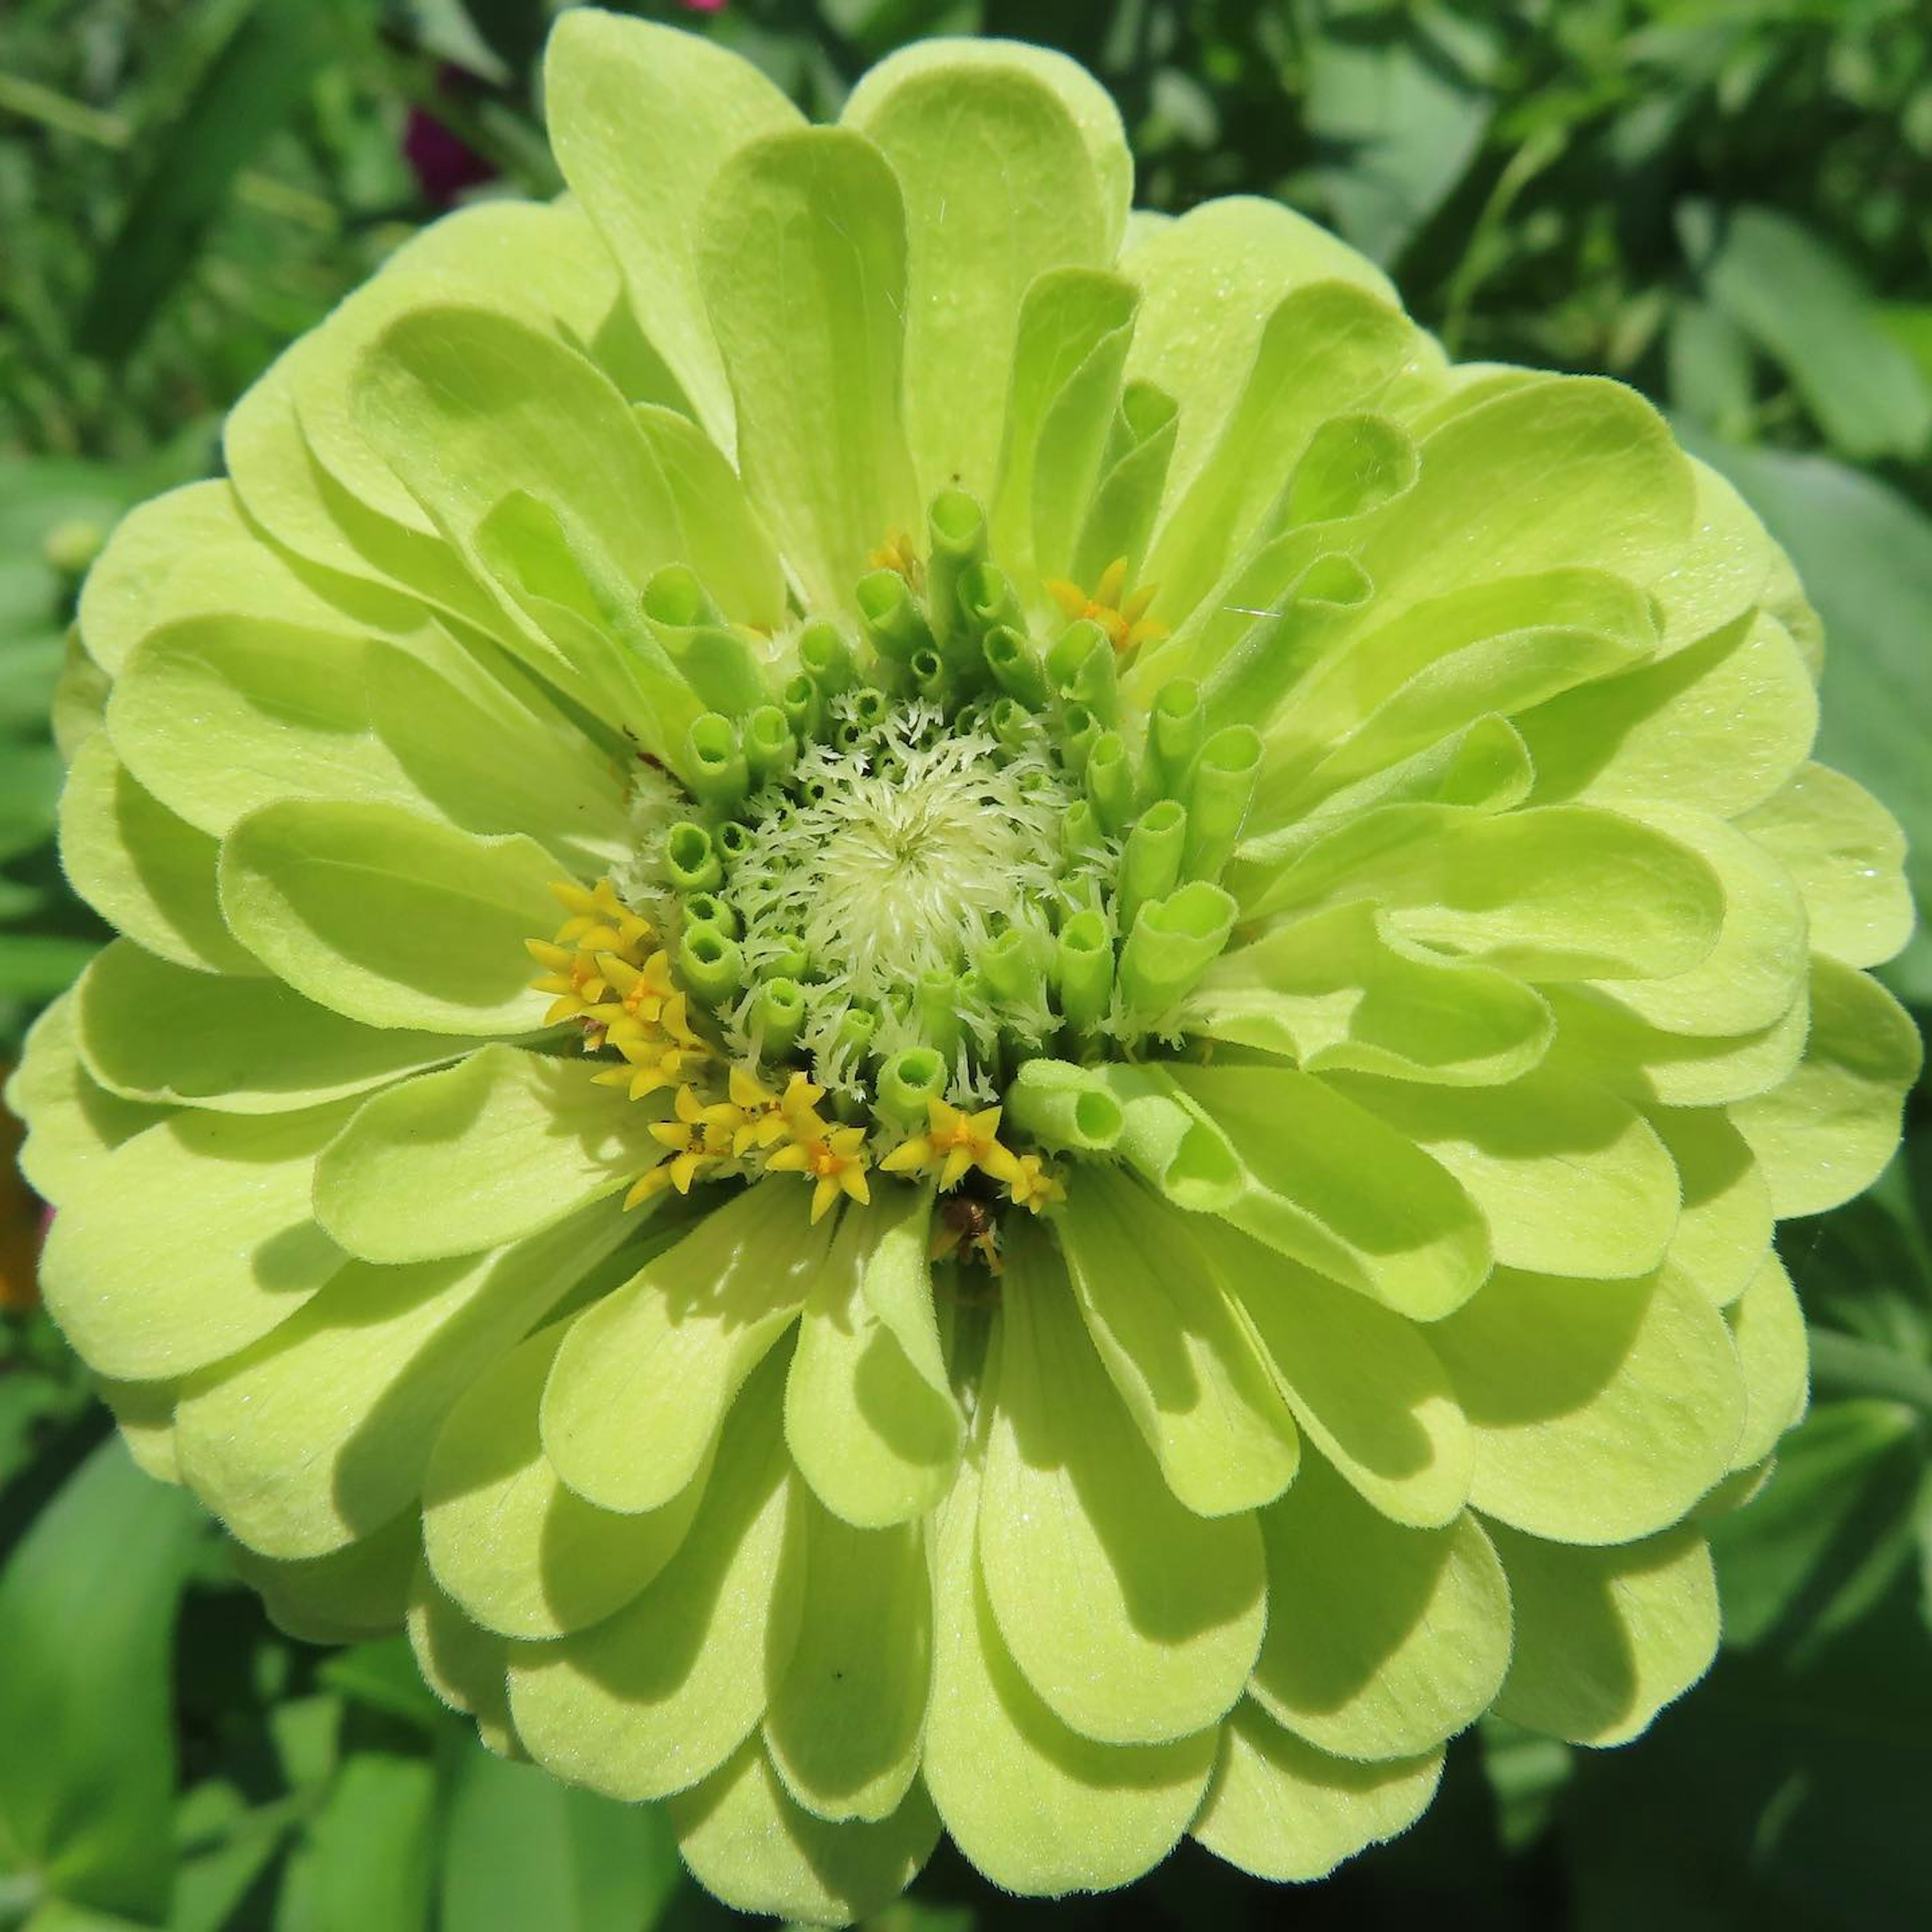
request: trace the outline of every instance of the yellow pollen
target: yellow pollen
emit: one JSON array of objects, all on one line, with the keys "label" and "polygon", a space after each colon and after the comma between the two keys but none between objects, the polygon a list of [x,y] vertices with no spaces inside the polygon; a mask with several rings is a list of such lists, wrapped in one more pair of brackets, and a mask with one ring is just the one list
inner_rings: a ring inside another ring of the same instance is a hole
[{"label": "yellow pollen", "polygon": [[899,573],[914,592],[923,592],[926,570],[911,535],[901,530],[890,533],[884,542],[868,552],[868,562],[874,569],[890,569]]}]

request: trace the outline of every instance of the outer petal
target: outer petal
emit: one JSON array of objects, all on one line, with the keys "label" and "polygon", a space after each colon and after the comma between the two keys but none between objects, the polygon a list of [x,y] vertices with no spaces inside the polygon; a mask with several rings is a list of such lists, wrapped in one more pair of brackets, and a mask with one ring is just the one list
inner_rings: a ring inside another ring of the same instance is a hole
[{"label": "outer petal", "polygon": [[1004,1296],[979,1546],[987,1593],[1007,1646],[1034,1690],[1064,1722],[1102,1742],[1145,1744],[1181,1737],[1215,1722],[1238,1698],[1260,1642],[1264,1609],[1261,1543],[1252,1516],[1200,1519],[1174,1498],[1121,1407],[1088,1339],[1064,1274],[1034,1246],[1013,1253]]},{"label": "outer petal", "polygon": [[826,1823],[796,1804],[788,1794],[768,1754],[754,1742],[698,1788],[675,1798],[669,1809],[682,1857],[700,1882],[724,1902],[742,1911],[776,1915],[813,1924],[842,1925],[883,1908],[904,1890],[928,1859],[939,1837],[939,1822],[922,1788],[915,1786],[892,1816],[877,1822]]},{"label": "outer petal", "polygon": [[1333,1757],[1278,1727],[1252,1702],[1243,1702],[1225,1727],[1213,1782],[1190,1834],[1212,1852],[1246,1872],[1275,1881],[1305,1881],[1322,1877],[1347,1858],[1409,1828],[1427,1808],[1439,1781],[1442,1760],[1440,1750],[1418,1759],[1364,1764]]},{"label": "outer petal", "polygon": [[1581,1744],[1609,1745],[1623,1742],[1645,1730],[1659,1709],[1701,1677],[1716,1654],[1719,1605],[1708,1548],[1695,1530],[1682,1527],[1628,1546],[1582,1550],[1545,1543],[1498,1525],[1491,1532],[1508,1575],[1516,1618],[1516,1652],[1496,1708],[1508,1720]]},{"label": "outer petal", "polygon": [[116,1148],[167,1116],[164,1109],[123,1099],[96,1083],[81,1060],[75,1040],[75,994],[68,992],[52,1002],[27,1033],[19,1065],[4,1087],[4,1106],[29,1130],[20,1156],[21,1171],[37,1193],[56,1204],[67,1198]]},{"label": "outer petal", "polygon": [[130,1379],[152,1379],[200,1368],[248,1346],[294,1313],[342,1267],[345,1256],[310,1217],[314,1157],[341,1125],[346,1108],[340,1104],[262,1118],[196,1113],[176,1116],[147,1130],[86,1172],[56,1217],[42,1260],[41,1277],[49,1306],[72,1344],[98,1372]]},{"label": "outer petal", "polygon": [[559,1059],[498,1044],[484,1047],[454,1066],[399,1084],[366,1102],[316,1164],[315,1202],[317,1218],[346,1250],[373,1262],[406,1263],[471,1252],[534,1234],[624,1186],[662,1156],[645,1126],[666,1110],[632,1102],[622,1090],[595,1084],[580,1060]]},{"label": "outer petal", "polygon": [[702,1466],[742,1385],[796,1316],[825,1258],[827,1237],[807,1228],[808,1192],[785,1174],[771,1177],[700,1220],[685,1238],[585,1314],[565,1342],[545,1390],[542,1418],[544,1448],[563,1480],[591,1502],[624,1512],[658,1508],[682,1490]]},{"label": "outer petal", "polygon": [[791,1548],[796,1537],[792,1484],[778,1421],[776,1375],[770,1370],[752,1382],[724,1436],[702,1508],[676,1558],[638,1599],[604,1623],[550,1645],[520,1648],[511,1658],[511,1704],[516,1728],[535,1757],[556,1774],[629,1802],[686,1790],[720,1766],[752,1732],[766,1706],[766,1685],[782,1672],[798,1628],[802,1581]]},{"label": "outer petal", "polygon": [[1475,1520],[1466,1514],[1442,1529],[1415,1529],[1392,1523],[1361,1500],[1324,1462],[1313,1457],[1292,1490],[1261,1514],[1270,1574],[1270,1623],[1250,1693],[1273,1719],[1324,1750],[1350,1759],[1385,1760],[1423,1754],[1472,1722],[1491,1702],[1509,1665],[1512,1630],[1509,1594],[1501,1565]]},{"label": "outer petal", "polygon": [[204,1372],[184,1388],[175,1420],[183,1477],[240,1539],[264,1553],[285,1558],[316,1556],[369,1533],[417,1498],[438,1427],[464,1389],[513,1346],[613,1244],[620,1230],[582,1218],[544,1238],[472,1259],[394,1270],[354,1263],[341,1269],[314,1299],[243,1356]]},{"label": "outer petal", "polygon": [[296,800],[262,807],[238,826],[223,846],[220,878],[224,913],[260,960],[316,1003],[366,1024],[502,1034],[532,1030],[542,1023],[542,1001],[529,991],[526,939],[554,928],[554,862],[535,842],[520,836],[479,839],[388,806]]},{"label": "outer petal", "polygon": [[987,54],[962,56],[972,43],[954,44],[951,58],[933,55],[927,43],[886,61],[867,74],[847,105],[843,123],[870,138],[890,163],[904,197],[909,252],[906,346],[906,425],[924,499],[950,485],[987,500],[994,482],[1021,302],[1034,278],[1054,268],[1107,266],[1113,251],[1114,214],[1081,128],[1058,92],[1034,70],[1051,57],[1007,44]]},{"label": "outer petal", "polygon": [[1675,1522],[1730,1467],[1744,1421],[1744,1382],[1721,1316],[1701,1292],[1668,1269],[1636,1281],[1590,1282],[1499,1270],[1477,1298],[1430,1331],[1475,1435],[1476,1465],[1471,1498],[1478,1509],[1532,1534],[1570,1544],[1625,1543]]},{"label": "outer petal", "polygon": [[586,9],[574,10],[560,21],[546,48],[544,82],[550,125],[560,166],[622,268],[635,313],[714,439],[730,450],[733,416],[727,386],[700,292],[695,262],[697,212],[726,159],[746,142],[801,124],[796,110],[748,62],[689,33]]},{"label": "outer petal", "polygon": [[1012,1660],[979,1580],[975,1554],[981,1479],[971,1462],[963,1467],[944,1520],[934,1585],[937,1606],[934,1681],[924,1748],[924,1776],[949,1832],[967,1858],[996,1883],[1015,1892],[1052,1896],[1123,1885],[1150,1869],[1172,1850],[1198,1806],[1213,1761],[1216,1733],[1210,1730],[1168,1743],[1130,1748],[1096,1743],[1067,1728],[1036,1696]]},{"label": "outer petal", "polygon": [[1783,1433],[1802,1418],[1808,1398],[1808,1350],[1804,1316],[1789,1276],[1776,1256],[1768,1256],[1743,1293],[1726,1312],[1744,1376],[1747,1399],[1744,1432],[1731,1459],[1733,1468],[1749,1468],[1772,1454]]},{"label": "outer petal", "polygon": [[830,1820],[883,1820],[899,1810],[912,1786],[918,1765],[932,1670],[933,1587],[922,1528],[908,1523],[880,1529],[856,1529],[814,1503],[804,1503],[806,1587],[797,1643],[773,1692],[764,1730],[766,1747],[788,1793],[814,1816]]},{"label": "outer petal", "polygon": [[740,473],[812,608],[843,608],[872,550],[896,532],[920,528],[920,508],[901,416],[901,374],[907,281],[905,219],[898,184],[878,149],[850,131],[823,128],[776,136],[741,150],[723,169],[707,200],[699,258],[700,279],[736,403]]}]

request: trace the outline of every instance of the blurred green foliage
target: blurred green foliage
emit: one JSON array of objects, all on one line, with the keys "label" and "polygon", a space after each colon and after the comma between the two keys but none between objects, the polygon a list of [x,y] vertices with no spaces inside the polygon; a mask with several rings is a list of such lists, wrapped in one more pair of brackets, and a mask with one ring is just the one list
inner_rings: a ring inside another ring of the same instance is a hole
[{"label": "blurred green foliage", "polygon": [[[1172,210],[1231,190],[1279,195],[1330,224],[1396,273],[1417,314],[1460,356],[1612,373],[1651,394],[1699,454],[1726,471],[1792,553],[1828,628],[1823,753],[1878,791],[1907,824],[1922,908],[1932,896],[1932,20],[1922,0],[735,0],[716,14],[662,1],[632,8],[726,38],[821,116],[879,55],[934,32],[1002,32],[1063,46],[1100,73],[1122,103],[1140,159],[1141,202]],[[49,707],[80,575],[116,515],[144,496],[214,468],[220,416],[261,368],[436,208],[449,179],[482,173],[516,192],[554,190],[533,98],[547,6],[519,0],[10,0],[0,30],[0,1060],[100,936],[62,883],[52,839],[59,765]],[[662,1822],[488,1758],[427,1695],[400,1642],[320,1652],[274,1632],[194,1511],[134,1472],[49,1324],[23,1308],[0,1328],[0,1924],[288,1932],[640,1932],[725,1921],[681,1876]],[[1630,1750],[1592,1755],[1488,1725],[1453,1751],[1443,1796],[1418,1831],[1288,1902],[1190,1850],[1125,1895],[1042,1908],[998,1898],[947,1852],[881,1924],[896,1932],[1126,1922],[1380,1926],[1432,1911],[1485,1927],[1887,1928],[1932,1924],[1932,1867],[1918,1841],[1932,1796],[1932,1096],[1917,1094],[1900,1159],[1870,1198],[1784,1234],[1814,1331],[1815,1402],[1757,1505],[1717,1529],[1726,1648],[1708,1683]],[[0,1282],[19,1300],[28,1202],[0,1188]],[[1932,944],[1922,935],[1887,976],[1924,1021],[1932,1009]]]}]

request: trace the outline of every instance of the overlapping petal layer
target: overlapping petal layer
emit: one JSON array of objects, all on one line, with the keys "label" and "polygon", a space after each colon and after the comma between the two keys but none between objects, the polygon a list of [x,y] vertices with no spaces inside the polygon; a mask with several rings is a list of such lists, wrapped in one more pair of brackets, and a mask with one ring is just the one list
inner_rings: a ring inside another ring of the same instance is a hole
[{"label": "overlapping petal layer", "polygon": [[[80,635],[106,701],[74,757],[61,828],[69,876],[122,935],[38,1024],[12,1090],[33,1183],[58,1205],[45,1291],[148,1468],[188,1484],[230,1526],[276,1614],[322,1638],[408,1626],[428,1679],[491,1744],[618,1797],[667,1798],[692,1869],[734,1905],[833,1922],[877,1907],[918,1870],[942,1828],[998,1883],[1042,1894],[1129,1881],[1187,1833],[1252,1872],[1306,1880],[1420,1815],[1449,1738],[1486,1710],[1581,1744],[1630,1738],[1709,1660],[1718,1610],[1693,1506],[1770,1454],[1805,1401],[1804,1336],[1772,1226],[1856,1193],[1889,1157],[1916,1037],[1867,968],[1908,934],[1896,829],[1856,786],[1813,764],[1816,626],[1750,512],[1618,385],[1447,364],[1373,268],[1282,208],[1242,200],[1129,223],[1130,166],[1112,104],[1058,56],[998,43],[928,44],[876,70],[835,130],[809,130],[762,78],[698,39],[577,8],[553,39],[546,92],[566,198],[464,212],[429,230],[260,380],[230,422],[226,474],[137,511],[88,580]],[[744,1188],[690,1184],[797,1124],[777,1094],[734,1102],[717,1150],[662,1091],[591,1081],[578,1012],[648,974],[616,932],[560,1004],[530,988],[524,941],[556,925],[550,886],[642,877],[705,776],[707,718],[819,717],[812,650],[858,648],[916,621],[937,663],[995,633],[1081,647],[986,659],[1036,688],[1121,886],[1089,929],[1058,912],[1055,998],[998,1087],[1030,1170],[954,1090],[958,1165],[1011,1190],[1003,1276],[942,1258],[994,1239],[945,1187],[940,1114],[906,1124],[931,1157],[841,1188],[834,1130]],[[955,552],[962,500],[988,530],[998,584]],[[655,1162],[670,1177],[639,1222],[614,1197]],[[1100,1003],[1077,1028],[1080,946],[1104,955]],[[1221,877],[1229,898],[1168,911],[1178,880]]]}]

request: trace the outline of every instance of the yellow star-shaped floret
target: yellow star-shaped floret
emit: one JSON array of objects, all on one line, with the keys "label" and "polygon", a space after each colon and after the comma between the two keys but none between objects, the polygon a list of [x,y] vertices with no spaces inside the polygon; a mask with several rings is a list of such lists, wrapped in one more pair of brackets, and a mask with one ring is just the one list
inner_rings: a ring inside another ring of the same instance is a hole
[{"label": "yellow star-shaped floret", "polygon": [[1010,1181],[1018,1167],[1015,1156],[997,1138],[1002,1110],[996,1106],[970,1114],[935,1096],[928,1101],[928,1126],[926,1133],[908,1138],[882,1160],[881,1169],[895,1173],[918,1172],[938,1168],[939,1189],[952,1190],[974,1166],[998,1180]]},{"label": "yellow star-shaped floret", "polygon": [[592,1016],[613,1030],[614,1043],[621,1044],[621,1036],[633,1026],[649,1027],[659,1023],[676,992],[667,952],[659,949],[638,965],[620,955],[608,952],[598,955],[598,963],[611,994],[592,1008]]},{"label": "yellow star-shaped floret", "polygon": [[863,1150],[866,1130],[858,1126],[824,1130],[814,1115],[811,1124],[822,1131],[800,1130],[802,1122],[790,1124],[795,1138],[769,1156],[766,1164],[771,1171],[800,1172],[816,1180],[810,1220],[815,1224],[843,1195],[862,1204],[869,1204],[870,1193],[867,1176],[868,1158]]},{"label": "yellow star-shaped floret", "polygon": [[736,1129],[742,1119],[738,1110],[727,1102],[706,1103],[689,1083],[679,1088],[674,1103],[675,1120],[652,1123],[648,1130],[670,1153],[634,1185],[625,1204],[633,1206],[668,1186],[685,1195],[706,1171],[732,1158]]},{"label": "yellow star-shaped floret", "polygon": [[1015,1163],[1016,1172],[1008,1178],[1007,1184],[1011,1200],[1036,1216],[1046,1208],[1064,1202],[1067,1196],[1064,1182],[1048,1171],[1041,1157],[1035,1154],[1019,1156]]},{"label": "yellow star-shaped floret", "polygon": [[608,1018],[592,1010],[606,1002],[610,983],[608,960],[615,957],[634,970],[654,931],[649,922],[624,907],[607,878],[588,889],[570,882],[554,882],[550,889],[568,916],[552,940],[529,939],[526,947],[543,972],[532,984],[533,989],[553,996],[544,1022],[546,1026],[578,1017],[585,1018],[592,1047],[601,1044]]},{"label": "yellow star-shaped floret", "polygon": [[1123,556],[1107,566],[1090,596],[1078,585],[1065,580],[1048,580],[1044,586],[1070,620],[1090,620],[1100,626],[1120,655],[1168,635],[1166,627],[1146,620],[1145,614],[1159,593],[1158,585],[1144,586],[1129,595],[1125,593],[1129,562]]},{"label": "yellow star-shaped floret", "polygon": [[910,535],[903,531],[895,531],[883,544],[874,547],[868,554],[868,561],[874,568],[896,571],[916,593],[924,588],[925,567]]}]

